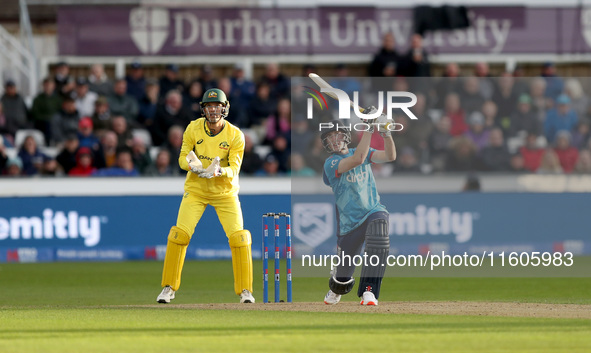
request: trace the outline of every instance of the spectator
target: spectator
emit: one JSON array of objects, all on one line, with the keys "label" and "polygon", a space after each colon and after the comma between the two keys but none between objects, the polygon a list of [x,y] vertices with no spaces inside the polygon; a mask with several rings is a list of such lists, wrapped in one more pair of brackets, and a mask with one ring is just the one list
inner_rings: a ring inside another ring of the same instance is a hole
[{"label": "spectator", "polygon": [[305,150],[304,155],[307,165],[314,169],[317,174],[321,174],[323,170],[324,163],[327,157],[329,156],[325,149],[324,149],[322,141],[319,134],[313,135],[311,143],[309,148]]},{"label": "spectator", "polygon": [[42,83],[43,91],[37,95],[33,101],[31,112],[31,116],[34,128],[43,132],[46,141],[50,141],[51,135],[51,119],[59,110],[61,106],[61,98],[55,91],[55,82],[49,78],[45,78]]},{"label": "spectator", "polygon": [[26,128],[28,119],[28,110],[24,100],[17,90],[15,82],[11,80],[7,80],[5,83],[5,91],[0,101],[3,107],[4,115],[8,124],[14,126],[18,129]]},{"label": "spectator", "polygon": [[525,73],[522,66],[518,65],[513,68],[512,76],[514,79],[514,85],[513,90],[514,94],[518,97],[524,94],[529,93],[529,84],[528,80],[525,76]]},{"label": "spectator", "polygon": [[4,170],[6,165],[6,163],[8,160],[8,156],[6,153],[6,147],[4,143],[4,139],[0,136],[0,173],[1,175]]},{"label": "spectator", "polygon": [[116,157],[116,162],[115,166],[108,168],[100,169],[96,171],[91,175],[95,176],[120,177],[132,177],[139,176],[138,172],[135,168],[133,162],[131,150],[128,148],[122,148],[117,150]]},{"label": "spectator", "polygon": [[522,94],[518,100],[517,108],[511,116],[508,133],[509,138],[517,136],[521,133],[532,133],[538,136],[541,132],[541,124],[532,110],[531,103],[531,97],[527,94]]},{"label": "spectator", "polygon": [[582,119],[588,117],[589,113],[590,104],[589,103],[589,98],[586,96],[580,81],[576,78],[571,78],[565,81],[565,94],[568,95],[571,100],[571,105],[572,109],[576,112],[577,116]]},{"label": "spectator", "polygon": [[400,172],[405,173],[409,172],[414,173],[420,173],[420,168],[419,164],[415,150],[411,147],[404,147],[401,151],[400,156],[395,163],[395,171],[396,173]]},{"label": "spectator", "polygon": [[560,174],[563,172],[557,155],[553,149],[548,148],[543,153],[540,165],[536,172],[536,173],[541,174]]},{"label": "spectator", "polygon": [[173,90],[167,93],[164,104],[159,105],[157,108],[154,119],[154,123],[151,130],[152,140],[154,145],[159,146],[166,141],[166,135],[171,127],[174,125],[180,126],[183,130],[191,122],[192,118],[191,113],[184,108],[182,104],[182,97],[180,91]]},{"label": "spectator", "polygon": [[53,145],[58,145],[64,141],[66,135],[70,133],[76,133],[78,129],[78,124],[80,119],[80,115],[76,109],[75,101],[72,98],[68,97],[62,101],[62,107],[58,113],[56,113],[52,119],[52,124],[51,131],[52,135],[51,140]]},{"label": "spectator", "polygon": [[60,152],[57,156],[56,159],[64,174],[69,174],[70,170],[76,166],[77,162],[77,152],[79,148],[79,140],[76,134],[68,134],[65,139],[64,145]]},{"label": "spectator", "polygon": [[400,73],[402,76],[413,77],[430,77],[431,75],[428,54],[423,47],[423,37],[419,34],[416,33],[411,36],[411,43],[410,48],[406,54],[402,56]]},{"label": "spectator", "polygon": [[584,174],[591,174],[591,151],[585,149],[580,151],[578,157],[574,170],[575,173]]},{"label": "spectator", "polygon": [[241,167],[241,172],[246,174],[251,175],[255,174],[262,166],[262,160],[259,155],[259,154],[254,151],[253,134],[249,131],[244,131],[245,143],[243,161]]},{"label": "spectator", "polygon": [[514,173],[527,173],[528,171],[525,167],[523,155],[516,153],[510,156],[510,171]]},{"label": "spectator", "polygon": [[464,111],[468,114],[474,111],[480,111],[485,100],[481,93],[480,88],[480,79],[472,76],[464,79],[463,90],[461,94],[461,106]]},{"label": "spectator", "polygon": [[290,134],[291,130],[291,104],[289,99],[281,99],[277,105],[277,112],[269,117],[266,121],[266,135],[263,143],[270,144],[274,141],[277,136],[285,134]]},{"label": "spectator", "polygon": [[270,177],[283,175],[280,171],[279,165],[279,161],[277,159],[273,154],[268,154],[264,160],[263,167],[254,175],[262,177]]},{"label": "spectator", "polygon": [[90,71],[91,72],[88,78],[89,86],[89,90],[96,93],[100,96],[107,97],[111,96],[113,93],[113,85],[106,74],[104,70],[104,66],[101,64],[95,64],[91,66]]},{"label": "spectator", "polygon": [[298,153],[292,153],[289,160],[290,162],[290,170],[289,174],[293,177],[311,177],[316,175],[315,171],[311,167],[306,166],[305,161],[302,155]]},{"label": "spectator", "polygon": [[69,176],[87,177],[91,175],[98,170],[93,166],[93,154],[91,150],[87,147],[81,147],[78,151],[76,155],[76,164],[68,173]]},{"label": "spectator", "polygon": [[544,96],[553,100],[557,100],[558,96],[562,94],[564,87],[564,83],[562,78],[556,76],[556,69],[553,63],[548,62],[543,65],[541,75],[546,82],[546,86]]},{"label": "spectator", "polygon": [[[104,161],[104,167],[110,168],[116,164],[117,148],[118,143],[117,136],[114,131],[108,131],[104,133],[101,139],[101,154]],[[97,165],[98,169],[104,168]]]},{"label": "spectator", "polygon": [[560,162],[560,164],[564,173],[571,173],[574,169],[576,162],[578,158],[578,153],[577,149],[571,146],[571,135],[569,131],[562,130],[557,133],[554,150]]},{"label": "spectator", "polygon": [[113,116],[118,115],[125,117],[127,121],[127,125],[134,127],[137,125],[138,104],[136,99],[126,94],[127,90],[127,84],[125,79],[119,79],[115,82],[114,89],[114,94],[108,97],[108,102],[111,113]]},{"label": "spectator", "polygon": [[201,83],[202,87],[203,90],[206,91],[213,88],[218,88],[218,85],[216,80],[214,76],[213,70],[211,66],[207,64],[203,66],[201,70],[201,74],[199,78],[199,82]]},{"label": "spectator", "polygon": [[510,170],[510,153],[505,145],[502,130],[499,128],[495,128],[490,131],[489,145],[481,151],[482,159],[488,170],[497,172]]},{"label": "spectator", "polygon": [[145,174],[149,176],[158,176],[162,177],[167,176],[179,176],[179,169],[171,166],[172,163],[170,153],[167,149],[162,149],[158,152],[155,163],[150,165],[146,170]]},{"label": "spectator", "polygon": [[248,117],[249,121],[246,127],[255,129],[259,131],[264,130],[264,120],[268,118],[275,110],[278,102],[272,98],[270,94],[270,88],[268,84],[262,82],[257,85],[256,95],[250,104]]},{"label": "spectator", "polygon": [[468,129],[467,125],[465,121],[465,113],[461,106],[459,94],[451,93],[446,96],[445,103],[445,108],[444,112],[445,116],[449,117],[451,124],[450,133],[452,136],[456,136],[464,134]]},{"label": "spectator", "polygon": [[118,141],[118,147],[132,147],[132,141],[133,137],[131,131],[128,126],[126,118],[122,116],[112,116],[112,123],[111,127],[112,131],[116,133]]},{"label": "spectator", "polygon": [[467,192],[478,192],[481,190],[481,186],[480,181],[477,175],[473,174],[469,174],[467,177],[463,188],[462,191]]},{"label": "spectator", "polygon": [[489,144],[489,140],[490,132],[488,129],[485,129],[485,119],[484,115],[480,112],[476,111],[476,112],[471,113],[468,119],[469,125],[469,129],[464,135],[470,139],[475,145],[478,152],[482,149]]},{"label": "spectator", "polygon": [[349,96],[353,98],[354,92],[361,92],[361,86],[360,82],[356,78],[350,77],[346,65],[341,63],[336,66],[335,71],[335,78],[329,82],[332,87],[340,89],[345,92]]},{"label": "spectator", "polygon": [[591,137],[589,122],[585,121],[580,121],[577,126],[574,132],[573,130],[571,142],[572,146],[578,149],[582,149],[586,147],[589,142]]},{"label": "spectator", "polygon": [[530,89],[530,96],[532,100],[532,110],[540,122],[541,123],[545,120],[546,116],[546,110],[550,105],[547,98],[544,95],[546,88],[546,82],[542,77],[538,77],[531,80]]},{"label": "spectator", "polygon": [[247,111],[251,101],[254,97],[256,88],[254,83],[246,78],[242,64],[235,64],[232,77],[230,78],[232,90],[228,97],[231,102],[233,107],[232,112],[233,116],[233,120],[238,127],[243,128],[247,127],[248,121]]},{"label": "spectator", "polygon": [[94,92],[89,91],[88,80],[84,77],[81,76],[76,79],[76,86],[74,94],[76,108],[81,116],[92,116],[95,111],[95,104],[98,98],[98,94]]},{"label": "spectator", "polygon": [[99,97],[95,103],[95,111],[92,116],[93,126],[96,131],[101,133],[109,129],[111,124],[111,113],[109,109],[108,100],[104,97]]},{"label": "spectator", "polygon": [[54,81],[55,85],[54,88],[57,94],[62,98],[70,97],[74,89],[74,81],[70,74],[70,70],[69,65],[65,62],[62,61],[57,64],[55,68]]},{"label": "spectator", "polygon": [[[145,143],[141,138],[136,137],[132,139],[132,154],[133,162],[140,174],[146,174],[148,169],[152,164],[152,160],[149,152]],[[170,158],[168,158],[168,159],[170,163]]]},{"label": "spectator", "polygon": [[514,113],[518,98],[514,90],[514,79],[510,73],[505,72],[498,80],[498,85],[492,96],[492,100],[498,108],[499,125],[503,130],[505,132],[509,131],[511,122],[510,117]]},{"label": "spectator", "polygon": [[436,124],[433,133],[429,137],[428,143],[433,170],[437,171],[441,171],[445,169],[445,161],[449,144],[452,137],[450,133],[451,127],[451,119],[446,116],[442,116]]},{"label": "spectator", "polygon": [[[204,93],[201,82],[197,80],[195,80],[190,83],[185,96],[183,100],[183,103],[185,107],[190,113],[192,117],[197,118],[201,116],[201,109],[200,102],[202,101],[203,93]],[[233,112],[236,109],[232,109]]]},{"label": "spectator", "polygon": [[181,169],[178,162],[182,145],[184,129],[183,127],[177,125],[173,125],[168,131],[167,141],[164,147],[166,149],[169,151],[171,159],[171,167],[177,168],[179,173],[185,173],[185,171]]},{"label": "spectator", "polygon": [[80,147],[87,147],[94,151],[98,151],[100,148],[100,141],[98,137],[94,134],[93,127],[93,123],[91,118],[88,117],[84,117],[79,120],[78,125],[78,135],[77,135],[79,142]]},{"label": "spectator", "polygon": [[288,172],[288,162],[290,154],[290,134],[284,134],[282,135],[278,135],[273,141],[272,149],[271,153],[275,156],[279,164],[279,171],[283,173]]},{"label": "spectator", "polygon": [[525,145],[520,148],[519,152],[522,156],[524,161],[524,167],[531,172],[535,172],[539,168],[542,158],[544,154],[544,149],[538,147],[537,142],[538,136],[534,133],[529,133],[526,139]]},{"label": "spectator", "polygon": [[308,63],[309,64],[305,64],[302,68],[302,72],[301,76],[304,77],[308,77],[310,73],[315,73],[317,72],[317,68],[314,64]]},{"label": "spectator", "polygon": [[141,62],[135,61],[131,63],[129,72],[125,79],[127,85],[127,89],[126,94],[132,97],[139,103],[142,98],[143,98],[146,87],[146,80],[144,76],[143,68]]},{"label": "spectator", "polygon": [[159,81],[160,91],[160,98],[165,98],[170,91],[183,92],[184,86],[184,82],[178,78],[179,69],[178,65],[174,64],[167,64],[165,70],[165,74],[161,77]]},{"label": "spectator", "polygon": [[435,103],[435,108],[439,109],[443,109],[445,104],[444,98],[449,94],[452,93],[460,94],[462,90],[462,83],[459,77],[460,70],[458,64],[454,63],[448,63],[445,68],[444,75],[436,84],[435,89],[437,99]]},{"label": "spectator", "polygon": [[556,133],[561,130],[572,131],[578,122],[578,118],[575,111],[570,108],[570,98],[566,95],[562,94],[556,99],[557,107],[548,111],[544,125],[544,132],[546,137],[549,142],[553,142],[556,136]]},{"label": "spectator", "polygon": [[480,96],[486,100],[492,99],[495,90],[495,86],[490,74],[489,67],[488,63],[484,62],[476,62],[474,73],[478,80]]},{"label": "spectator", "polygon": [[484,168],[483,162],[478,156],[476,152],[476,147],[472,141],[466,137],[462,136],[454,137],[450,142],[450,147],[447,154],[446,164],[445,167],[447,171],[457,172],[476,171],[482,171]]},{"label": "spectator", "polygon": [[43,171],[43,163],[50,157],[48,157],[40,151],[35,140],[33,136],[29,135],[25,139],[19,151],[18,155],[22,162],[22,171],[24,175],[32,175],[41,174]]},{"label": "spectator", "polygon": [[[395,50],[395,41],[393,33],[386,33],[383,38],[382,46],[378,52],[375,55],[368,69],[368,73],[370,77],[379,77],[394,76],[391,71],[396,69],[400,66],[401,59],[399,55]],[[386,75],[385,70],[389,71]]]},{"label": "spectator", "polygon": [[2,102],[0,100],[0,139],[4,138],[3,139],[4,144],[10,146],[14,145],[14,137],[17,130],[17,127],[14,121],[9,120],[4,113]]},{"label": "spectator", "polygon": [[498,113],[498,108],[496,104],[492,101],[488,100],[483,103],[481,110],[484,116],[485,120],[485,128],[489,129],[500,126],[497,111]]},{"label": "spectator", "polygon": [[276,101],[281,98],[289,98],[289,94],[290,84],[288,79],[280,71],[278,64],[274,63],[268,63],[265,68],[265,73],[261,80],[269,86],[269,95],[272,100]]},{"label": "spectator", "polygon": [[8,159],[4,170],[4,175],[11,177],[19,177],[23,175],[22,171],[23,165],[22,160],[17,156]]},{"label": "spectator", "polygon": [[156,111],[158,104],[159,91],[159,87],[157,82],[147,82],[145,93],[141,99],[139,103],[138,123],[143,127],[147,129],[153,124]]}]

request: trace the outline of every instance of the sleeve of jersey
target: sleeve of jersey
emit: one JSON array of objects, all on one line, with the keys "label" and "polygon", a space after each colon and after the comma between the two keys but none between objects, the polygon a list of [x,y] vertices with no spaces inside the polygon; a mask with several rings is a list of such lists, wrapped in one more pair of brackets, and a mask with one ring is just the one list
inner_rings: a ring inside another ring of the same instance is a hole
[{"label": "sleeve of jersey", "polygon": [[333,156],[332,157],[327,159],[324,166],[324,170],[325,174],[328,179],[329,183],[331,184],[333,180],[340,177],[338,173],[338,168],[340,160],[340,159]]},{"label": "sleeve of jersey", "polygon": [[370,148],[366,158],[364,162],[364,164],[373,164],[373,162],[371,160],[373,153],[377,150],[373,148]]},{"label": "sleeve of jersey", "polygon": [[186,157],[191,150],[192,150],[195,145],[193,129],[194,125],[190,124],[185,131],[183,135],[183,141],[179,158],[178,162],[181,169],[188,171],[190,170]]},{"label": "sleeve of jersey", "polygon": [[244,136],[242,132],[238,131],[235,136],[228,156],[228,160],[229,166],[221,168],[222,172],[222,176],[225,176],[229,178],[232,178],[238,175],[240,170],[244,152],[245,141]]}]

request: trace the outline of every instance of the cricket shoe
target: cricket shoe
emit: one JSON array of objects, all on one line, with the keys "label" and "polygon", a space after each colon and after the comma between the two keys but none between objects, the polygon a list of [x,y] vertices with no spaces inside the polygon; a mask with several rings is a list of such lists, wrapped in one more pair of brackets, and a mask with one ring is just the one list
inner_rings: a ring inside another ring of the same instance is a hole
[{"label": "cricket shoe", "polygon": [[376,306],[378,305],[378,300],[376,299],[374,294],[370,291],[365,291],[362,296],[362,299],[360,303],[361,305]]},{"label": "cricket shoe", "polygon": [[169,286],[165,286],[160,294],[157,298],[157,302],[160,303],[170,303],[170,299],[171,300],[175,298],[175,291]]},{"label": "cricket shoe", "polygon": [[335,293],[331,290],[329,290],[324,299],[324,303],[328,305],[332,305],[336,304],[340,301],[341,297],[341,295]]},{"label": "cricket shoe", "polygon": [[240,303],[255,303],[255,299],[250,291],[246,289],[244,289],[240,295]]}]

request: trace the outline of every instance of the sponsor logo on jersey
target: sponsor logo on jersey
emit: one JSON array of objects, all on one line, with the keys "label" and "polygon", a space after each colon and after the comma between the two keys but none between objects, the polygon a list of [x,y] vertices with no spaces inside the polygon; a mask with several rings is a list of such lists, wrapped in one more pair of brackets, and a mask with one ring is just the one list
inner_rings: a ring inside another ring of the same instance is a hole
[{"label": "sponsor logo on jersey", "polygon": [[197,141],[196,144],[201,144],[203,141],[203,139],[201,139]]},{"label": "sponsor logo on jersey", "polygon": [[363,170],[358,173],[355,172],[355,169],[352,170],[346,173],[346,179],[348,182],[355,183],[359,183],[359,184],[363,183],[367,181],[369,177],[369,172],[367,171],[363,171]]},{"label": "sponsor logo on jersey", "polygon": [[[200,160],[204,160],[213,161],[213,159],[216,157],[211,157],[203,155],[199,155],[197,156]],[[225,159],[220,157],[220,162],[224,160]]]},{"label": "sponsor logo on jersey", "polygon": [[219,144],[219,148],[224,150],[228,150],[230,146],[226,141],[224,141]]}]

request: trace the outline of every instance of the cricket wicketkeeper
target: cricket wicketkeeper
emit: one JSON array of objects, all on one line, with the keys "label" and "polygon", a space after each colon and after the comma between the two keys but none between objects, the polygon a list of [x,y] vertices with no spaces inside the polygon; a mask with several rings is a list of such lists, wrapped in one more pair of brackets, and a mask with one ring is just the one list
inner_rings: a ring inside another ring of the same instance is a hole
[{"label": "cricket wicketkeeper", "polygon": [[238,197],[239,185],[239,173],[243,157],[245,141],[243,133],[236,127],[225,120],[228,114],[230,105],[223,91],[219,89],[210,89],[205,92],[201,103],[202,117],[190,123],[184,133],[182,147],[179,158],[179,164],[181,168],[188,171],[185,183],[184,193],[179,210],[176,225],[171,228],[168,238],[161,285],[163,290],[156,300],[160,303],[169,303],[180,286],[182,269],[187,249],[195,228],[208,204],[214,207],[228,239],[232,254],[235,293],[240,296],[240,303],[255,303],[252,293],[253,275],[251,245],[252,241],[250,231],[243,229],[242,213]]}]

